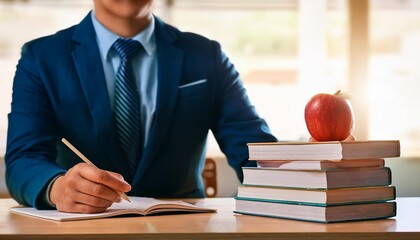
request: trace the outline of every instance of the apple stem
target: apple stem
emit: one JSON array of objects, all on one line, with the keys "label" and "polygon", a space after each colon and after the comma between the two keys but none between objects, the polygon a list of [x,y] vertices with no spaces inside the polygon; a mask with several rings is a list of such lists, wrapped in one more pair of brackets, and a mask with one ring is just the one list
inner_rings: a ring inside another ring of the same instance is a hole
[{"label": "apple stem", "polygon": [[334,95],[336,96],[340,94],[341,92],[341,90],[339,90],[335,92]]}]

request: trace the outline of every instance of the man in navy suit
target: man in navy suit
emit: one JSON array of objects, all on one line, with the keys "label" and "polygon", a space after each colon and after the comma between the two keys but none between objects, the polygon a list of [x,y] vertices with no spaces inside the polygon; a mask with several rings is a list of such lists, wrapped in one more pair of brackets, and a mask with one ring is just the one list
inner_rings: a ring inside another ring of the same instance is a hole
[{"label": "man in navy suit", "polygon": [[[89,213],[105,211],[113,202],[121,201],[118,192],[126,192],[133,196],[184,198],[205,196],[201,174],[203,168],[208,130],[212,131],[221,149],[242,181],[242,166],[253,166],[253,162],[248,161],[247,142],[276,141],[265,122],[257,114],[250,102],[237,72],[218,43],[195,34],[182,32],[164,23],[152,14],[153,0],[94,0],[94,10],[79,24],[51,35],[25,44],[17,68],[13,86],[12,110],[9,116],[9,123],[6,158],[6,179],[9,192],[18,202],[41,209],[56,208],[61,211]],[[115,76],[122,59],[110,47],[119,38],[139,41],[144,49],[134,57],[132,65],[140,101],[141,125],[144,141],[140,149],[137,168],[132,172],[128,171],[129,164],[118,139],[114,114]],[[99,169],[84,163],[59,140],[64,137],[93,162]]]}]

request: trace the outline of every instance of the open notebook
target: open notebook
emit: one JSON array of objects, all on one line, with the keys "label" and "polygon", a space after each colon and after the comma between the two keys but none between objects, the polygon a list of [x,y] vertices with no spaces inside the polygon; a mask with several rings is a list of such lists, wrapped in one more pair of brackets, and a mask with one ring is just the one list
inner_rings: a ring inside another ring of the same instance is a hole
[{"label": "open notebook", "polygon": [[136,197],[130,197],[131,202],[123,201],[119,203],[114,203],[105,213],[89,214],[67,213],[54,210],[38,210],[34,208],[26,207],[17,207],[11,208],[11,212],[25,215],[39,218],[57,221],[70,221],[103,218],[129,214],[133,214],[146,216],[146,215],[180,212],[193,212],[197,213],[216,212],[216,209],[211,209],[181,201],[160,200],[152,198]]}]

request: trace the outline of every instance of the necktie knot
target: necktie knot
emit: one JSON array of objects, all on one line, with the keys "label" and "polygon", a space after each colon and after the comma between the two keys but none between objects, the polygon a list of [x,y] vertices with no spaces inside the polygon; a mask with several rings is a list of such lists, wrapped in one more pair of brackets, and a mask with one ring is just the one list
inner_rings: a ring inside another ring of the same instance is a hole
[{"label": "necktie knot", "polygon": [[142,47],[141,43],[135,40],[129,39],[124,39],[120,38],[116,40],[112,46],[112,49],[119,55],[121,59],[129,60],[137,54],[142,48]]}]

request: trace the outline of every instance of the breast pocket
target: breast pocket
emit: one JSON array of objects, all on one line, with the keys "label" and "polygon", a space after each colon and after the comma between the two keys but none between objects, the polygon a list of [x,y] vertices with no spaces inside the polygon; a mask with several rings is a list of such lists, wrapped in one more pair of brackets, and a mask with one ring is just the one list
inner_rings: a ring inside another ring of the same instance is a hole
[{"label": "breast pocket", "polygon": [[[184,87],[178,88],[178,96],[173,122],[178,128],[180,130],[187,132],[187,128],[189,130],[200,128],[198,127],[203,124],[203,112],[206,111],[205,102],[206,104],[206,97],[208,93],[208,82],[202,82],[198,84],[189,85]],[[191,131],[188,132],[192,133]]]},{"label": "breast pocket", "polygon": [[208,85],[207,83],[207,79],[204,79],[196,81],[190,83],[184,84],[178,87],[178,98],[181,100],[185,98],[192,98],[202,96],[206,94]]}]

